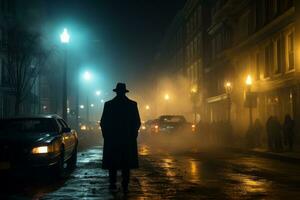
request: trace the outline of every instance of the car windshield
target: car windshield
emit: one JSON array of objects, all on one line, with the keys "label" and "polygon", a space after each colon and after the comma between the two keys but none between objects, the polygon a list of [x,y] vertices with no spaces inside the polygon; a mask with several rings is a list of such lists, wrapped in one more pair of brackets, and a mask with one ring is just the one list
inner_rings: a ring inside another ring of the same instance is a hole
[{"label": "car windshield", "polygon": [[9,133],[22,132],[31,133],[48,132],[55,131],[55,127],[52,120],[50,119],[38,118],[34,118],[36,119],[6,119],[0,120],[0,132],[2,133],[11,132]]},{"label": "car windshield", "polygon": [[160,121],[164,123],[178,123],[185,122],[185,118],[182,116],[164,116],[160,118]]}]

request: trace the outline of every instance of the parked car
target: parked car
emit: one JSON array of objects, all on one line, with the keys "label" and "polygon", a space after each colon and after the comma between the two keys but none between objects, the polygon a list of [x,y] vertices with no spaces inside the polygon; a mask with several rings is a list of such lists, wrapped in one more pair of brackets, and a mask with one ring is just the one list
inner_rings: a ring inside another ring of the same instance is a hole
[{"label": "parked car", "polygon": [[163,133],[176,133],[174,132],[181,133],[186,132],[191,133],[193,130],[193,125],[187,121],[183,115],[163,115],[158,118],[158,122],[156,126],[155,126],[158,131],[158,132]]},{"label": "parked car", "polygon": [[6,172],[8,171],[28,169],[33,170],[36,168],[41,168],[45,167],[55,173],[56,176],[60,177],[65,172],[65,163],[67,164],[67,168],[72,169],[76,168],[77,156],[77,152],[78,140],[76,131],[72,130],[62,118],[57,115],[43,115],[41,116],[18,117],[0,120],[0,172]]}]

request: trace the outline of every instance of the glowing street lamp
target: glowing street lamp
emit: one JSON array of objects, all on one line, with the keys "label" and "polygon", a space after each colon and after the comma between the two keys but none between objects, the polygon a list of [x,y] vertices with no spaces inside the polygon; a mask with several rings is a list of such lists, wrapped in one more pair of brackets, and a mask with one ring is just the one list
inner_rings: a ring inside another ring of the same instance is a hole
[{"label": "glowing street lamp", "polygon": [[146,110],[150,110],[150,106],[148,105],[146,105],[145,108]]},{"label": "glowing street lamp", "polygon": [[228,81],[225,83],[225,88],[227,96],[228,104],[228,117],[227,117],[229,124],[231,120],[231,99],[232,83]]},{"label": "glowing street lamp", "polygon": [[61,42],[61,43],[65,43],[65,44],[69,43],[70,39],[70,34],[69,36],[68,30],[69,29],[65,28],[64,29],[60,36]]},{"label": "glowing street lamp", "polygon": [[99,90],[98,90],[95,92],[96,96],[100,96],[101,95],[101,91]]},{"label": "glowing street lamp", "polygon": [[[92,75],[89,71],[85,71],[83,74],[83,78],[86,82],[90,82],[92,79]],[[86,100],[86,117],[88,123],[89,121],[89,110],[90,106],[89,101],[89,96],[87,93]]]},{"label": "glowing street lamp", "polygon": [[251,86],[253,82],[252,79],[251,75],[248,75],[246,79],[246,82],[245,82],[247,86]]},{"label": "glowing street lamp", "polygon": [[85,81],[90,81],[92,79],[92,75],[89,71],[85,71],[87,72],[84,72],[83,77]]},{"label": "glowing street lamp", "polygon": [[251,75],[248,75],[245,82],[247,87],[246,97],[247,99],[245,100],[249,102],[249,128],[252,127],[253,121],[252,107],[253,105],[252,106],[253,101],[253,97],[251,89],[251,87],[253,83]]},{"label": "glowing street lamp", "polygon": [[165,94],[164,98],[166,101],[170,100],[170,98],[169,94]]},{"label": "glowing street lamp", "polygon": [[89,105],[92,107],[94,107],[94,104]]},{"label": "glowing street lamp", "polygon": [[63,79],[62,98],[62,115],[64,120],[67,121],[67,81],[67,52],[66,43],[67,45],[70,41],[70,36],[67,29],[65,27],[62,33],[61,32],[60,39],[62,44],[65,44],[65,49],[64,54],[65,52],[64,59],[63,75]]},{"label": "glowing street lamp", "polygon": [[84,105],[80,105],[80,108],[83,109],[84,109]]}]

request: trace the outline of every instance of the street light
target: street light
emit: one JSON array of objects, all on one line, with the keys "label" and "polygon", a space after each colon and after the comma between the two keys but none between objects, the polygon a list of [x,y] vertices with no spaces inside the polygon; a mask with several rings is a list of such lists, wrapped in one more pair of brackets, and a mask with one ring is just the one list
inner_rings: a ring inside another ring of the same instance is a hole
[{"label": "street light", "polygon": [[89,71],[85,71],[87,72],[84,72],[83,76],[84,80],[89,81],[92,79],[92,76],[90,72]]},{"label": "street light", "polygon": [[80,108],[83,109],[84,109],[84,105],[80,105]]},{"label": "street light", "polygon": [[68,30],[69,29],[65,28],[64,29],[60,36],[61,42],[62,43],[69,43],[70,39],[70,34],[69,36]]},{"label": "street light", "polygon": [[146,110],[150,110],[150,106],[148,105],[146,105],[145,108]]},{"label": "street light", "polygon": [[225,84],[225,88],[227,96],[228,104],[228,111],[227,115],[228,113],[228,119],[227,117],[229,124],[231,120],[231,96],[232,86],[231,82],[227,81]]},{"label": "street light", "polygon": [[98,90],[95,92],[96,96],[100,96],[101,95],[101,91],[99,90]]},{"label": "street light", "polygon": [[167,102],[170,98],[169,94],[165,94],[164,98]]},{"label": "street light", "polygon": [[194,85],[191,89],[191,91],[190,89],[191,95],[192,107],[194,118],[194,122],[192,123],[196,124],[197,122],[197,102],[198,98],[197,94],[198,92],[197,85]]},{"label": "street light", "polygon": [[64,120],[67,121],[67,45],[70,41],[70,36],[67,29],[68,28],[64,28],[64,29],[60,36],[61,43],[65,45],[64,52],[64,58],[63,75],[63,79],[62,98],[62,115]]},{"label": "street light", "polygon": [[[87,90],[86,103],[86,115],[87,123],[89,123],[89,108],[90,110],[89,106],[90,108],[89,103],[89,93]],[[90,82],[92,79],[92,75],[89,71],[85,71],[83,75],[83,79],[87,82]]]},{"label": "street light", "polygon": [[253,99],[252,94],[251,87],[253,83],[251,75],[248,75],[245,82],[247,87],[246,97],[246,101],[248,101],[249,111],[249,127],[251,127],[253,123],[253,117],[252,108],[253,104],[252,106]]}]

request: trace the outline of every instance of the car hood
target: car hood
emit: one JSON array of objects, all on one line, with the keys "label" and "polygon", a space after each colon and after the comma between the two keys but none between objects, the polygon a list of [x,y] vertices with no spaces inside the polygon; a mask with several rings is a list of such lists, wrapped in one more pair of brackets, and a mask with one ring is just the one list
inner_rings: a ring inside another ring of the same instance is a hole
[{"label": "car hood", "polygon": [[5,143],[6,144],[15,143],[31,145],[48,141],[58,135],[56,133],[52,133],[46,132],[44,133],[0,133],[0,142],[1,144]]}]

